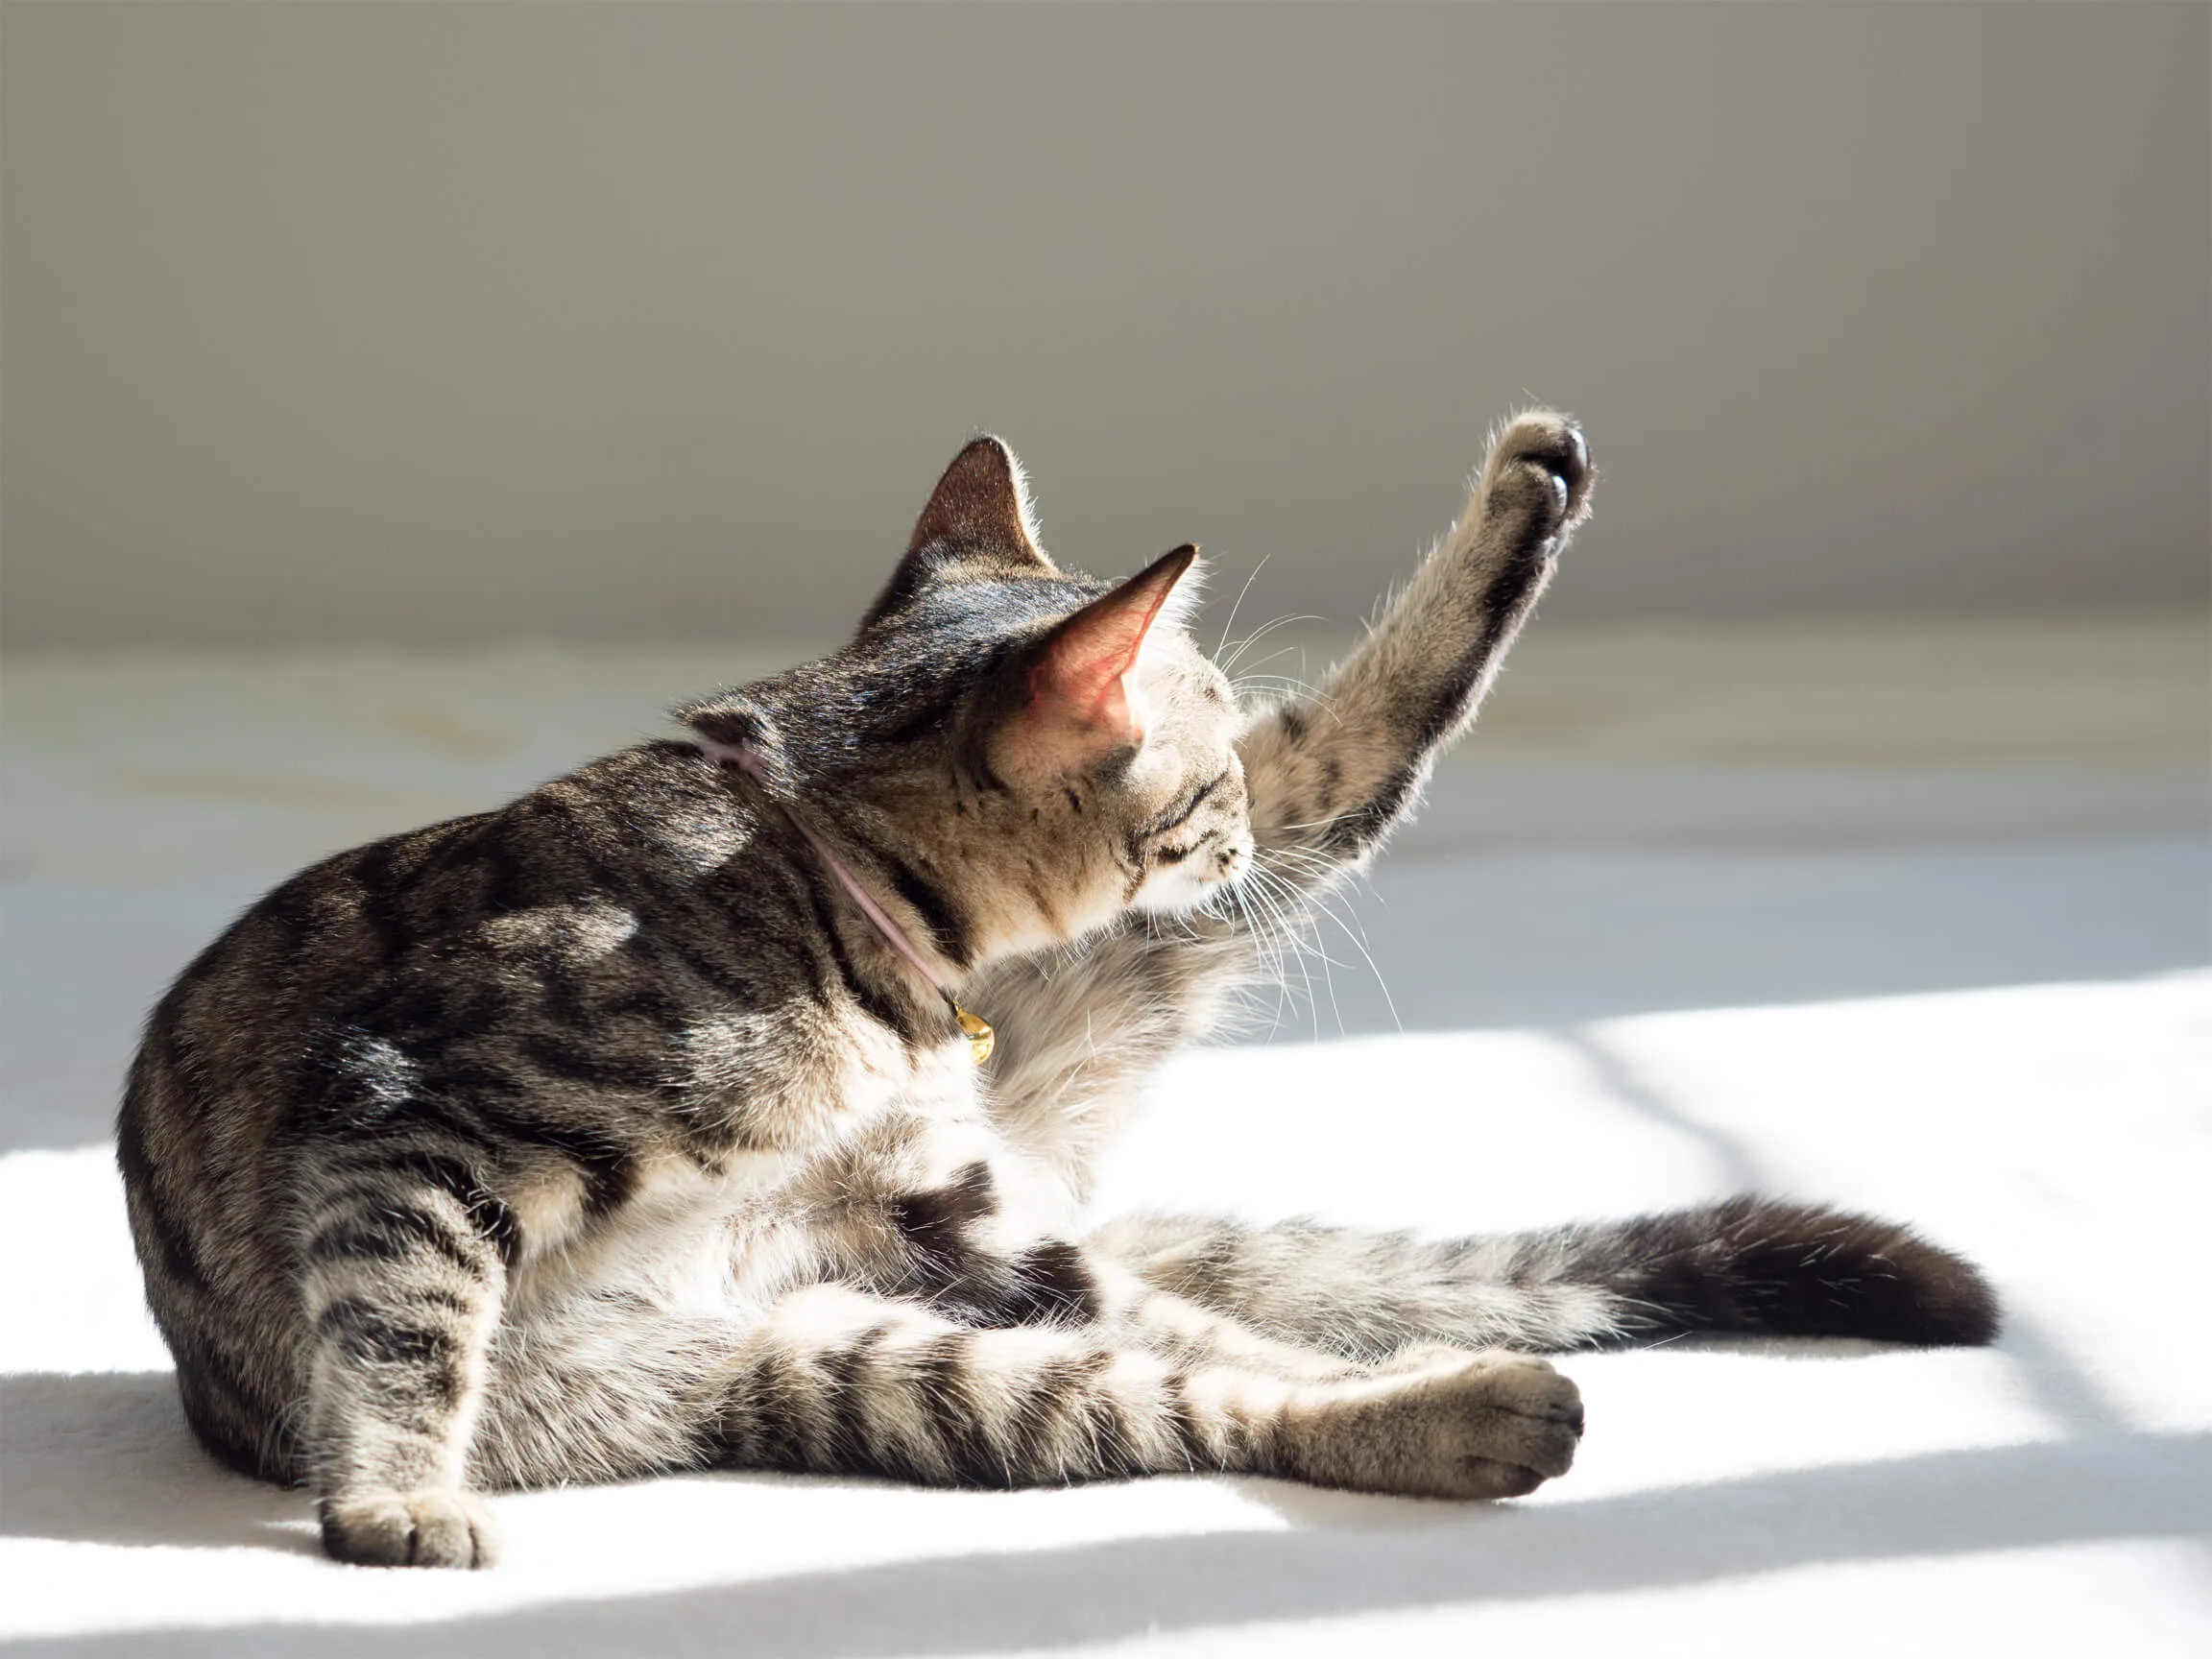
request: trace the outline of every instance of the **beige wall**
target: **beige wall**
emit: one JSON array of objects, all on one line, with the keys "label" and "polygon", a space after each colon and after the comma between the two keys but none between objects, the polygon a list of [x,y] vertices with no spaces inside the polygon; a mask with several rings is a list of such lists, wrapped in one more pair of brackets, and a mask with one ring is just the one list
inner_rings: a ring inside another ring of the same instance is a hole
[{"label": "beige wall", "polygon": [[1119,570],[1187,537],[1207,542],[1230,587],[1270,554],[1253,606],[1353,620],[1447,517],[1489,419],[1528,397],[1580,411],[1608,477],[1556,615],[2104,609],[2202,604],[2212,571],[2212,10],[2202,6],[908,9],[7,6],[0,47],[0,527],[9,642],[811,637],[838,627],[881,574],[936,468],[974,426],[1004,432],[1032,463],[1048,542],[1070,562]]}]

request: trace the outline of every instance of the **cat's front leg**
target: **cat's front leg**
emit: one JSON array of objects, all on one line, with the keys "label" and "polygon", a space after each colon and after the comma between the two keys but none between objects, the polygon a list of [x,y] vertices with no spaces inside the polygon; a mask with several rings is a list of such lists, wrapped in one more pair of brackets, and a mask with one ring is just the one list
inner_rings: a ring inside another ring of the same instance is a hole
[{"label": "cat's front leg", "polygon": [[1071,960],[1030,958],[1002,964],[971,981],[971,1000],[999,1025],[989,1109],[1009,1139],[1054,1164],[1079,1192],[1088,1193],[1092,1159],[1135,1107],[1145,1077],[1174,1051],[1214,1026],[1232,988],[1258,975],[1251,936],[1285,920],[1271,904],[1284,888],[1309,892],[1363,860],[1412,808],[1436,754],[1467,725],[1574,530],[1586,517],[1594,475],[1580,429],[1565,416],[1540,412],[1520,416],[1496,439],[1466,511],[1363,642],[1310,694],[1259,712],[1237,739],[1250,795],[1260,902],[1241,907],[1242,923],[1191,917],[1169,928],[1142,918],[1091,942]]},{"label": "cat's front leg", "polygon": [[1581,429],[1566,416],[1539,410],[1515,418],[1496,439],[1466,511],[1358,649],[1327,675],[1316,691],[1267,709],[1243,733],[1238,744],[1253,800],[1253,829],[1265,866],[1296,886],[1310,885],[1321,871],[1358,864],[1411,810],[1437,754],[1470,723],[1511,642],[1550,579],[1559,554],[1587,513],[1594,475]]}]

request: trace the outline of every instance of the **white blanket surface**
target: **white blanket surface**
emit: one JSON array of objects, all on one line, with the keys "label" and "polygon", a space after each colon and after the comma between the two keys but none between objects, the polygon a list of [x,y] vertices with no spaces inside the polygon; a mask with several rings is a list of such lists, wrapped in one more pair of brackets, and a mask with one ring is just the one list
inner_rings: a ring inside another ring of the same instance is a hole
[{"label": "white blanket surface", "polygon": [[[1849,1344],[1688,1343],[1561,1361],[1583,1386],[1591,1425],[1576,1470],[1525,1501],[1481,1507],[1362,1498],[1254,1479],[1182,1478],[1005,1495],[916,1491],[876,1482],[710,1474],[499,1499],[508,1560],[477,1575],[347,1570],[322,1558],[303,1498],[217,1469],[183,1430],[165,1352],[143,1311],[106,1128],[135,1018],[230,910],[345,829],[397,828],[468,787],[454,771],[551,771],[557,738],[498,742],[507,675],[453,676],[418,725],[420,765],[393,758],[418,675],[384,668],[385,704],[293,665],[176,675],[60,664],[12,686],[0,1207],[0,1638],[25,1655],[618,1653],[837,1656],[1097,1650],[1241,1654],[1470,1653],[1515,1641],[1568,1653],[2212,1653],[2212,1327],[2205,1221],[2212,1196],[2212,887],[2198,761],[2010,755],[1976,784],[1892,757],[1828,762],[1766,796],[1698,754],[1671,757],[1685,798],[1661,847],[1615,830],[1570,833],[1618,783],[1612,760],[1549,771],[1524,752],[1503,840],[1452,812],[1376,876],[1330,954],[1247,1039],[1179,1062],[1111,1166],[1099,1212],[1163,1204],[1467,1232],[1635,1212],[1751,1189],[1893,1214],[1986,1265],[2008,1310],[1994,1350],[1914,1354]],[[1863,828],[1866,789],[1943,796],[1924,836],[1805,833],[1807,790]],[[316,700],[384,710],[381,739],[337,733],[272,754],[266,728],[311,726]],[[1725,793],[1767,826],[1752,846],[1707,830]],[[180,759],[147,733],[183,709],[199,732]],[[226,761],[204,733],[222,721],[261,732]]]}]

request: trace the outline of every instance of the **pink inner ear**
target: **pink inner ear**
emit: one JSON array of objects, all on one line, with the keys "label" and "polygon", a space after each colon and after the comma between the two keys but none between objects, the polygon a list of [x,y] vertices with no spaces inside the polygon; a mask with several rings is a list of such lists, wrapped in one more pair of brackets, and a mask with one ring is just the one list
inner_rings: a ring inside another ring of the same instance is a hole
[{"label": "pink inner ear", "polygon": [[1145,640],[1177,583],[1195,559],[1195,547],[1179,548],[1062,625],[1030,675],[1031,707],[1070,719],[1118,743],[1142,742],[1143,734],[1142,709],[1135,679]]}]

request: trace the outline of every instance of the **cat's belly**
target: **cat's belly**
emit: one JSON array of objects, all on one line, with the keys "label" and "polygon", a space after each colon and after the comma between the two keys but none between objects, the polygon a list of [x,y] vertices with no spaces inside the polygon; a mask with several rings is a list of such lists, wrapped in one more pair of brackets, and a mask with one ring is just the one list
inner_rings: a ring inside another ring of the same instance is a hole
[{"label": "cat's belly", "polygon": [[[518,1323],[557,1322],[585,1299],[618,1298],[665,1313],[746,1318],[794,1288],[834,1278],[867,1287],[903,1286],[916,1278],[910,1251],[941,1256],[955,1245],[1009,1259],[1043,1241],[1075,1237],[1081,1207],[1061,1171],[1008,1145],[980,1118],[926,1116],[911,1112],[820,1153],[747,1153],[714,1175],[674,1157],[640,1167],[624,1205],[610,1214],[590,1219],[572,1190],[529,1194],[520,1210],[528,1248],[510,1277],[505,1316]],[[929,1230],[929,1216],[959,1216],[957,1240]]]},{"label": "cat's belly", "polygon": [[741,1238],[757,1230],[751,1223],[773,1213],[762,1199],[805,1161],[795,1153],[762,1152],[739,1155],[712,1175],[688,1159],[670,1157],[641,1166],[621,1208],[604,1217],[589,1217],[574,1194],[561,1191],[532,1192],[517,1209],[528,1247],[510,1279],[506,1304],[510,1316],[526,1319],[587,1295],[621,1294],[668,1311],[715,1312],[767,1289],[766,1260],[743,1273]]}]

